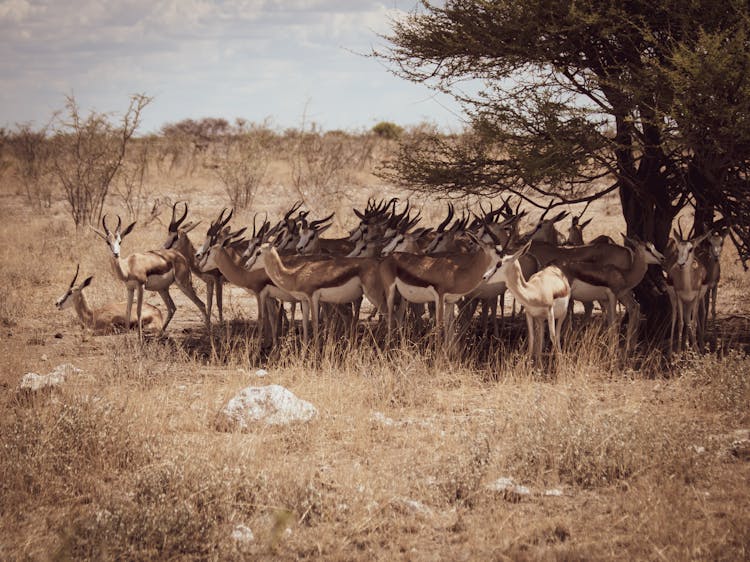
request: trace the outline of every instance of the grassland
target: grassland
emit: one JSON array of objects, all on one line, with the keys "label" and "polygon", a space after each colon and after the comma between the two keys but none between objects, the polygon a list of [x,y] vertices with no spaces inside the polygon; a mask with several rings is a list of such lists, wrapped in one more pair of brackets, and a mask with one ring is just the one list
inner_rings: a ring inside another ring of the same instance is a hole
[{"label": "grassland", "polygon": [[[110,273],[105,245],[86,228],[76,232],[61,200],[42,212],[32,210],[7,174],[0,191],[0,560],[210,559],[453,560],[589,560],[593,559],[738,560],[750,558],[750,462],[741,442],[750,426],[749,282],[730,247],[725,253],[719,295],[720,351],[665,361],[655,356],[628,358],[609,348],[594,330],[575,335],[566,345],[554,377],[532,370],[518,341],[495,342],[483,350],[471,347],[464,357],[437,352],[419,343],[405,343],[385,355],[365,339],[353,346],[331,342],[314,358],[298,351],[292,337],[276,353],[262,354],[247,333],[255,316],[253,301],[240,290],[228,290],[225,315],[231,322],[229,333],[209,342],[196,309],[177,293],[178,312],[165,340],[150,339],[142,346],[134,335],[94,336],[82,330],[70,312],[55,310],[53,301],[66,289],[78,262],[84,275],[95,275],[88,297],[94,304],[123,299],[124,290]],[[280,383],[317,407],[320,415],[313,423],[240,432],[217,431],[216,414],[229,398],[249,384]],[[152,169],[148,178],[150,195],[190,200],[192,213],[207,221],[226,204],[221,188],[206,168]],[[352,170],[353,187],[314,199],[340,216],[339,230],[354,222],[350,206],[363,204],[368,196],[394,193],[365,169]],[[276,216],[299,195],[287,187],[289,168],[280,158],[271,162],[268,179],[253,208]],[[45,373],[64,362],[83,369],[56,392],[31,397],[18,392],[19,379],[28,371]],[[160,246],[166,233],[163,224],[141,224],[125,242],[125,252]],[[620,232],[615,200],[598,203],[593,234]],[[505,476],[530,491],[492,490],[492,484]],[[252,529],[254,540],[243,542],[231,537],[239,524]],[[438,204],[424,207],[427,222],[444,212]],[[232,223],[247,224],[253,215],[247,210]],[[254,376],[261,366],[269,371],[267,379]],[[123,212],[113,199],[109,211]]]}]

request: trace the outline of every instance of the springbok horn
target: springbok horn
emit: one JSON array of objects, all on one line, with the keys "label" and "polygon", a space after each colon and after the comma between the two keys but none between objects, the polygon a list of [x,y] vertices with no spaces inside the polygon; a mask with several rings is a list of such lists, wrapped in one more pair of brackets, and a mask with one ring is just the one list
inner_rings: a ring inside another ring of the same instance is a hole
[{"label": "springbok horn", "polygon": [[80,264],[77,264],[75,276],[74,277],[70,284],[70,289],[72,289],[76,281],[79,274],[79,272]]}]

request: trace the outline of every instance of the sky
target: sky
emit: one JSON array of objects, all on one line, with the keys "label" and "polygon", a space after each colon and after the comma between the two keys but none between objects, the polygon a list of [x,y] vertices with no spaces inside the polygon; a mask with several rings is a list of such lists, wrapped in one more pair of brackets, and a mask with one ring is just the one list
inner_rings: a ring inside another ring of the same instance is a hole
[{"label": "sky", "polygon": [[315,122],[325,130],[341,129],[353,131],[368,129],[381,120],[410,126],[426,120],[445,129],[458,129],[462,123],[461,109],[451,98],[394,76],[382,62],[362,55],[386,44],[377,34],[388,33],[392,20],[416,8],[416,0],[86,0],[0,0],[0,128],[30,121],[39,127],[48,121],[54,111],[63,108],[66,95],[73,94],[82,110],[121,113],[127,108],[130,94],[143,93],[155,99],[144,111],[141,133],[157,132],[165,124],[189,118],[218,117],[268,123],[280,129]]}]

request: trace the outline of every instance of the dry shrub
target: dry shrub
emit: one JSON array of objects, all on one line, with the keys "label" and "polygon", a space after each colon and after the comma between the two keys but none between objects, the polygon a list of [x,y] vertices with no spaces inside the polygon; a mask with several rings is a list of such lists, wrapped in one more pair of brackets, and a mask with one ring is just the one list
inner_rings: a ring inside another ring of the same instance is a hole
[{"label": "dry shrub", "polygon": [[646,402],[626,399],[618,406],[605,406],[595,391],[580,381],[564,389],[544,385],[532,386],[529,392],[506,404],[503,432],[506,441],[513,444],[503,461],[512,474],[531,480],[556,480],[586,487],[605,486],[634,476],[656,466],[671,473],[685,470],[680,458],[685,456],[688,444],[681,442],[682,428],[678,422],[670,423],[659,415],[658,411]]},{"label": "dry shrub", "polygon": [[177,557],[196,558],[218,557],[217,548],[232,510],[233,482],[220,472],[215,472],[213,466],[201,465],[185,457],[147,466],[137,473],[131,474],[122,493],[100,498],[98,504],[90,507],[65,530],[66,548],[74,559],[142,559],[153,558],[168,559]]},{"label": "dry shrub", "polygon": [[107,353],[110,360],[102,363],[102,368],[99,374],[104,382],[113,383],[128,381],[136,383],[140,388],[145,389],[151,388],[158,384],[163,384],[166,379],[182,374],[185,362],[189,359],[181,349],[168,340],[163,340],[155,336],[140,341],[135,333],[110,339]]},{"label": "dry shrub", "polygon": [[251,207],[266,175],[269,164],[269,148],[263,134],[243,130],[239,135],[225,138],[220,146],[216,156],[215,172],[222,185],[232,207],[243,209]]},{"label": "dry shrub", "polygon": [[683,376],[692,387],[693,391],[692,395],[695,402],[708,411],[716,411],[747,418],[748,414],[747,407],[750,402],[750,358],[745,354],[736,350],[731,350],[726,355],[710,354],[701,356],[697,355],[690,356],[687,360],[683,372]]},{"label": "dry shrub", "polygon": [[136,429],[124,406],[108,403],[100,400],[84,399],[55,402],[42,409],[17,409],[3,420],[4,429],[0,434],[0,449],[4,452],[0,457],[0,507],[3,513],[38,504],[52,504],[57,501],[93,492],[98,488],[100,479],[111,480],[124,471],[130,471],[150,460],[149,437]]}]

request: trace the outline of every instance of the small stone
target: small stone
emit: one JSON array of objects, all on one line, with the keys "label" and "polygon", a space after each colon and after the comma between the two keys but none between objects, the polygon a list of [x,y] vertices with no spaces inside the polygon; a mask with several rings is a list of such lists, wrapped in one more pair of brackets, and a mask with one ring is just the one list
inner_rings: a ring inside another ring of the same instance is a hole
[{"label": "small stone", "polygon": [[40,358],[41,361],[45,362],[49,360],[47,355],[46,354],[42,354]]},{"label": "small stone", "polygon": [[249,543],[254,541],[254,535],[251,529],[243,524],[240,524],[236,526],[231,535],[232,539],[239,543]]},{"label": "small stone", "polygon": [[547,489],[549,490],[545,490],[543,495],[545,496],[556,497],[560,497],[564,495],[563,491],[558,489]]},{"label": "small stone", "polygon": [[63,334],[60,332],[58,332],[54,334],[54,338],[57,339],[63,339]]},{"label": "small stone", "polygon": [[268,371],[265,369],[261,369],[263,368],[256,370],[255,375],[257,377],[263,378],[264,377],[268,376]]},{"label": "small stone", "polygon": [[508,477],[502,477],[487,485],[486,488],[490,490],[502,493],[505,499],[516,502],[520,501],[524,497],[528,496],[532,493],[529,488],[515,483],[513,479]]}]

